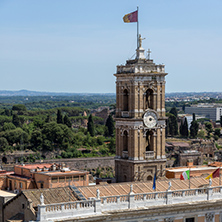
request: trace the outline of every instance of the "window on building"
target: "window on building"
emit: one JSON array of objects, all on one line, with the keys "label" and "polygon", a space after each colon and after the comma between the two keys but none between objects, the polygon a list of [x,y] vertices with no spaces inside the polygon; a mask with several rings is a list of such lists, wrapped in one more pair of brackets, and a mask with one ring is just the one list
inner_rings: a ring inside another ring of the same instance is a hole
[{"label": "window on building", "polygon": [[73,181],[79,181],[79,176],[73,176]]},{"label": "window on building", "polygon": [[123,149],[124,151],[128,151],[128,135],[127,131],[124,131],[123,136]]},{"label": "window on building", "polygon": [[61,177],[59,177],[59,182],[65,182],[65,177],[63,176]]},{"label": "window on building", "polygon": [[128,111],[129,109],[128,100],[129,100],[128,96],[129,98],[128,94],[128,90],[126,88],[123,92],[123,111]]},{"label": "window on building", "polygon": [[44,184],[42,182],[40,185],[40,188],[44,188]]},{"label": "window on building", "polygon": [[52,183],[57,183],[58,182],[58,178],[56,177],[52,177],[51,180]]},{"label": "window on building", "polygon": [[72,176],[67,176],[66,179],[67,182],[72,181]]},{"label": "window on building", "polygon": [[191,218],[187,218],[186,217],[185,222],[195,222],[195,218],[193,217]]},{"label": "window on building", "polygon": [[25,207],[25,204],[22,204],[22,209],[26,208]]},{"label": "window on building", "polygon": [[23,188],[23,185],[20,181],[19,186],[21,188]]},{"label": "window on building", "polygon": [[84,179],[84,175],[82,176],[80,176],[80,181],[83,181]]}]

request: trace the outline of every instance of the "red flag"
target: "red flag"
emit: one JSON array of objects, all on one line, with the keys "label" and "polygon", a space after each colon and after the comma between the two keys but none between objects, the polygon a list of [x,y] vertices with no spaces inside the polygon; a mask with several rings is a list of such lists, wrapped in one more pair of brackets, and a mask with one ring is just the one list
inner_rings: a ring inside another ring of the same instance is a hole
[{"label": "red flag", "polygon": [[219,168],[216,170],[208,176],[204,179],[214,178],[219,177],[220,177],[220,168]]},{"label": "red flag", "polygon": [[123,21],[126,23],[134,22],[138,22],[138,11],[134,11],[134,12],[127,14],[123,17]]},{"label": "red flag", "polygon": [[212,175],[214,177],[212,178],[220,177],[220,168],[218,168],[218,169],[214,171]]}]

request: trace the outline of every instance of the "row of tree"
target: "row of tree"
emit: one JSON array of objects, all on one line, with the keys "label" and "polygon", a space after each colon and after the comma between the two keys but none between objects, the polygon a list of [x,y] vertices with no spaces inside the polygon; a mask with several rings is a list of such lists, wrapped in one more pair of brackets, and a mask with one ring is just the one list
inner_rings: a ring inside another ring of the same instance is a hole
[{"label": "row of tree", "polygon": [[[87,129],[81,127],[81,126],[73,128],[72,125],[75,124],[72,114],[74,114],[74,117],[83,117],[82,115],[83,109],[75,108],[64,108],[51,111],[51,113],[47,110],[39,114],[40,111],[27,111],[24,105],[15,105],[13,109],[3,112],[0,116],[0,151],[19,150],[28,148],[34,151],[45,151],[62,150],[60,157],[76,157],[84,155],[78,149],[84,147],[90,151],[88,155],[98,156],[99,155],[109,155],[115,153],[114,122],[111,114],[108,118],[105,124],[97,117],[90,115],[88,118],[88,125]],[[75,110],[78,110],[78,116]],[[68,110],[68,112],[64,111]]]},{"label": "row of tree", "polygon": [[170,112],[165,115],[168,117],[167,122],[167,132],[166,136],[170,135],[172,136],[176,136],[180,134],[183,137],[188,138],[188,137],[192,138],[196,138],[198,133],[199,127],[199,123],[196,121],[195,114],[193,114],[193,121],[191,122],[190,131],[188,128],[188,124],[187,119],[185,116],[182,120],[181,118],[179,132],[178,131],[178,120],[177,111],[176,107],[172,107],[174,108],[171,108]]},{"label": "row of tree", "polygon": [[[213,136],[216,141],[220,136],[220,129],[218,128],[214,130],[213,129],[212,123],[208,119],[204,119],[196,120],[196,117],[194,113],[193,115],[193,119],[190,125],[190,129],[188,126],[187,118],[185,117],[180,120],[180,124],[179,131],[178,133],[178,122],[177,111],[176,107],[172,107],[174,108],[171,108],[170,112],[165,115],[168,117],[167,121],[166,136],[179,136],[186,138],[196,138],[198,137],[205,138],[205,132],[206,130],[206,134],[207,133],[206,137],[209,138]],[[199,127],[200,121],[202,125],[204,125],[205,130],[200,130],[199,132]],[[221,125],[222,123],[222,116],[221,118]]]}]

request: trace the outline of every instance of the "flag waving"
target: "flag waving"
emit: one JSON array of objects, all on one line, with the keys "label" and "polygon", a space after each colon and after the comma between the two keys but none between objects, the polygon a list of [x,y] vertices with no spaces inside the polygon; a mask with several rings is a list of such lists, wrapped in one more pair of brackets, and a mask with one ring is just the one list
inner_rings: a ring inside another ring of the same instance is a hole
[{"label": "flag waving", "polygon": [[219,177],[220,177],[220,168],[219,168],[216,170],[215,171],[205,178],[206,179],[214,178]]},{"label": "flag waving", "polygon": [[156,190],[156,173],[154,174],[153,185],[153,190]]},{"label": "flag waving", "polygon": [[180,176],[180,180],[187,180],[188,179],[189,181],[190,177],[190,170],[186,170],[188,171],[184,171]]},{"label": "flag waving", "polygon": [[138,10],[131,13],[127,14],[123,17],[123,20],[125,23],[138,22]]}]

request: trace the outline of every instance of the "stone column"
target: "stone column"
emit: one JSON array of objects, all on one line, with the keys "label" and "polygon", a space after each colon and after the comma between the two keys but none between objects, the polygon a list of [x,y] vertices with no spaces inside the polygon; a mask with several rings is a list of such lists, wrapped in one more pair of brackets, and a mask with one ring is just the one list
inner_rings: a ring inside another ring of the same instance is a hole
[{"label": "stone column", "polygon": [[37,220],[37,221],[42,222],[47,220],[45,220],[46,214],[45,216],[46,212],[45,213],[46,206],[44,205],[38,205]]},{"label": "stone column", "polygon": [[94,212],[97,213],[101,213],[101,200],[102,199],[98,198],[94,200]]},{"label": "stone column", "polygon": [[133,85],[128,83],[129,88],[128,93],[128,105],[129,117],[133,117],[132,116],[133,107],[132,109],[133,105],[132,103],[133,101],[133,96],[134,92],[132,90],[133,87],[131,86]]},{"label": "stone column", "polygon": [[158,115],[160,112],[160,84],[161,83],[157,82],[157,109]]},{"label": "stone column", "polygon": [[161,154],[161,158],[165,158],[165,128],[166,127],[162,128],[162,134],[161,139],[162,143],[161,146],[162,150]]},{"label": "stone column", "polygon": [[157,139],[156,154],[156,158],[159,159],[160,159],[161,151],[161,141],[160,132],[160,128],[158,128],[157,131]]},{"label": "stone column", "polygon": [[172,192],[170,189],[168,192],[167,190],[166,197],[166,204],[172,204]]},{"label": "stone column", "polygon": [[120,131],[119,128],[116,128],[116,156],[118,156],[119,158],[120,154],[119,152],[120,148],[119,144],[120,142],[120,137],[119,139],[120,135]]},{"label": "stone column", "polygon": [[140,88],[139,103],[138,116],[141,117],[142,116],[141,111],[144,110],[144,95],[142,94],[144,94],[143,90],[143,86],[141,82],[139,86]]},{"label": "stone column", "polygon": [[137,96],[136,86],[135,86],[136,84],[134,80],[131,85],[131,100],[130,98],[131,110],[130,108],[131,112],[131,116],[130,114],[131,117],[135,117],[136,105],[135,100]]},{"label": "stone column", "polygon": [[134,150],[133,157],[134,160],[138,160],[138,140],[139,140],[138,136],[137,129],[133,129],[133,146]]},{"label": "stone column", "polygon": [[153,95],[153,109],[156,110],[157,110],[157,93],[154,92]]},{"label": "stone column", "polygon": [[123,90],[121,86],[119,88],[119,111],[121,117],[121,112],[123,109]]},{"label": "stone column", "polygon": [[120,156],[122,156],[123,146],[123,131],[122,133],[120,129],[119,131],[119,152]]},{"label": "stone column", "polygon": [[153,145],[154,157],[156,160],[157,156],[157,141],[156,141],[157,139],[157,135],[155,131],[154,130],[153,139]]},{"label": "stone column", "polygon": [[138,116],[139,107],[139,103],[138,100],[139,102],[140,89],[138,84],[136,85],[135,86],[135,96],[134,100],[135,98],[134,105],[134,110],[135,112],[134,117],[137,118]]},{"label": "stone column", "polygon": [[133,131],[129,130],[128,137],[128,144],[127,142],[128,146],[128,156],[131,160],[133,150],[132,149],[132,138],[131,134],[132,132]]},{"label": "stone column", "polygon": [[163,82],[162,85],[162,108],[161,106],[162,112],[162,117],[165,117],[165,82]]},{"label": "stone column", "polygon": [[[140,136],[141,138],[140,134],[141,134],[139,129],[135,132],[137,132],[137,155],[139,161],[140,159]],[[136,144],[136,143],[135,142],[135,144]]]},{"label": "stone column", "polygon": [[116,117],[119,116],[119,98],[118,93],[119,95],[119,85],[117,81],[116,82]]},{"label": "stone column", "polygon": [[135,204],[134,198],[135,194],[133,192],[129,192],[128,196],[129,194],[128,202],[129,200],[128,205],[129,203],[128,208],[131,209],[129,208],[134,208],[135,207],[134,204],[135,206],[134,202]]}]

